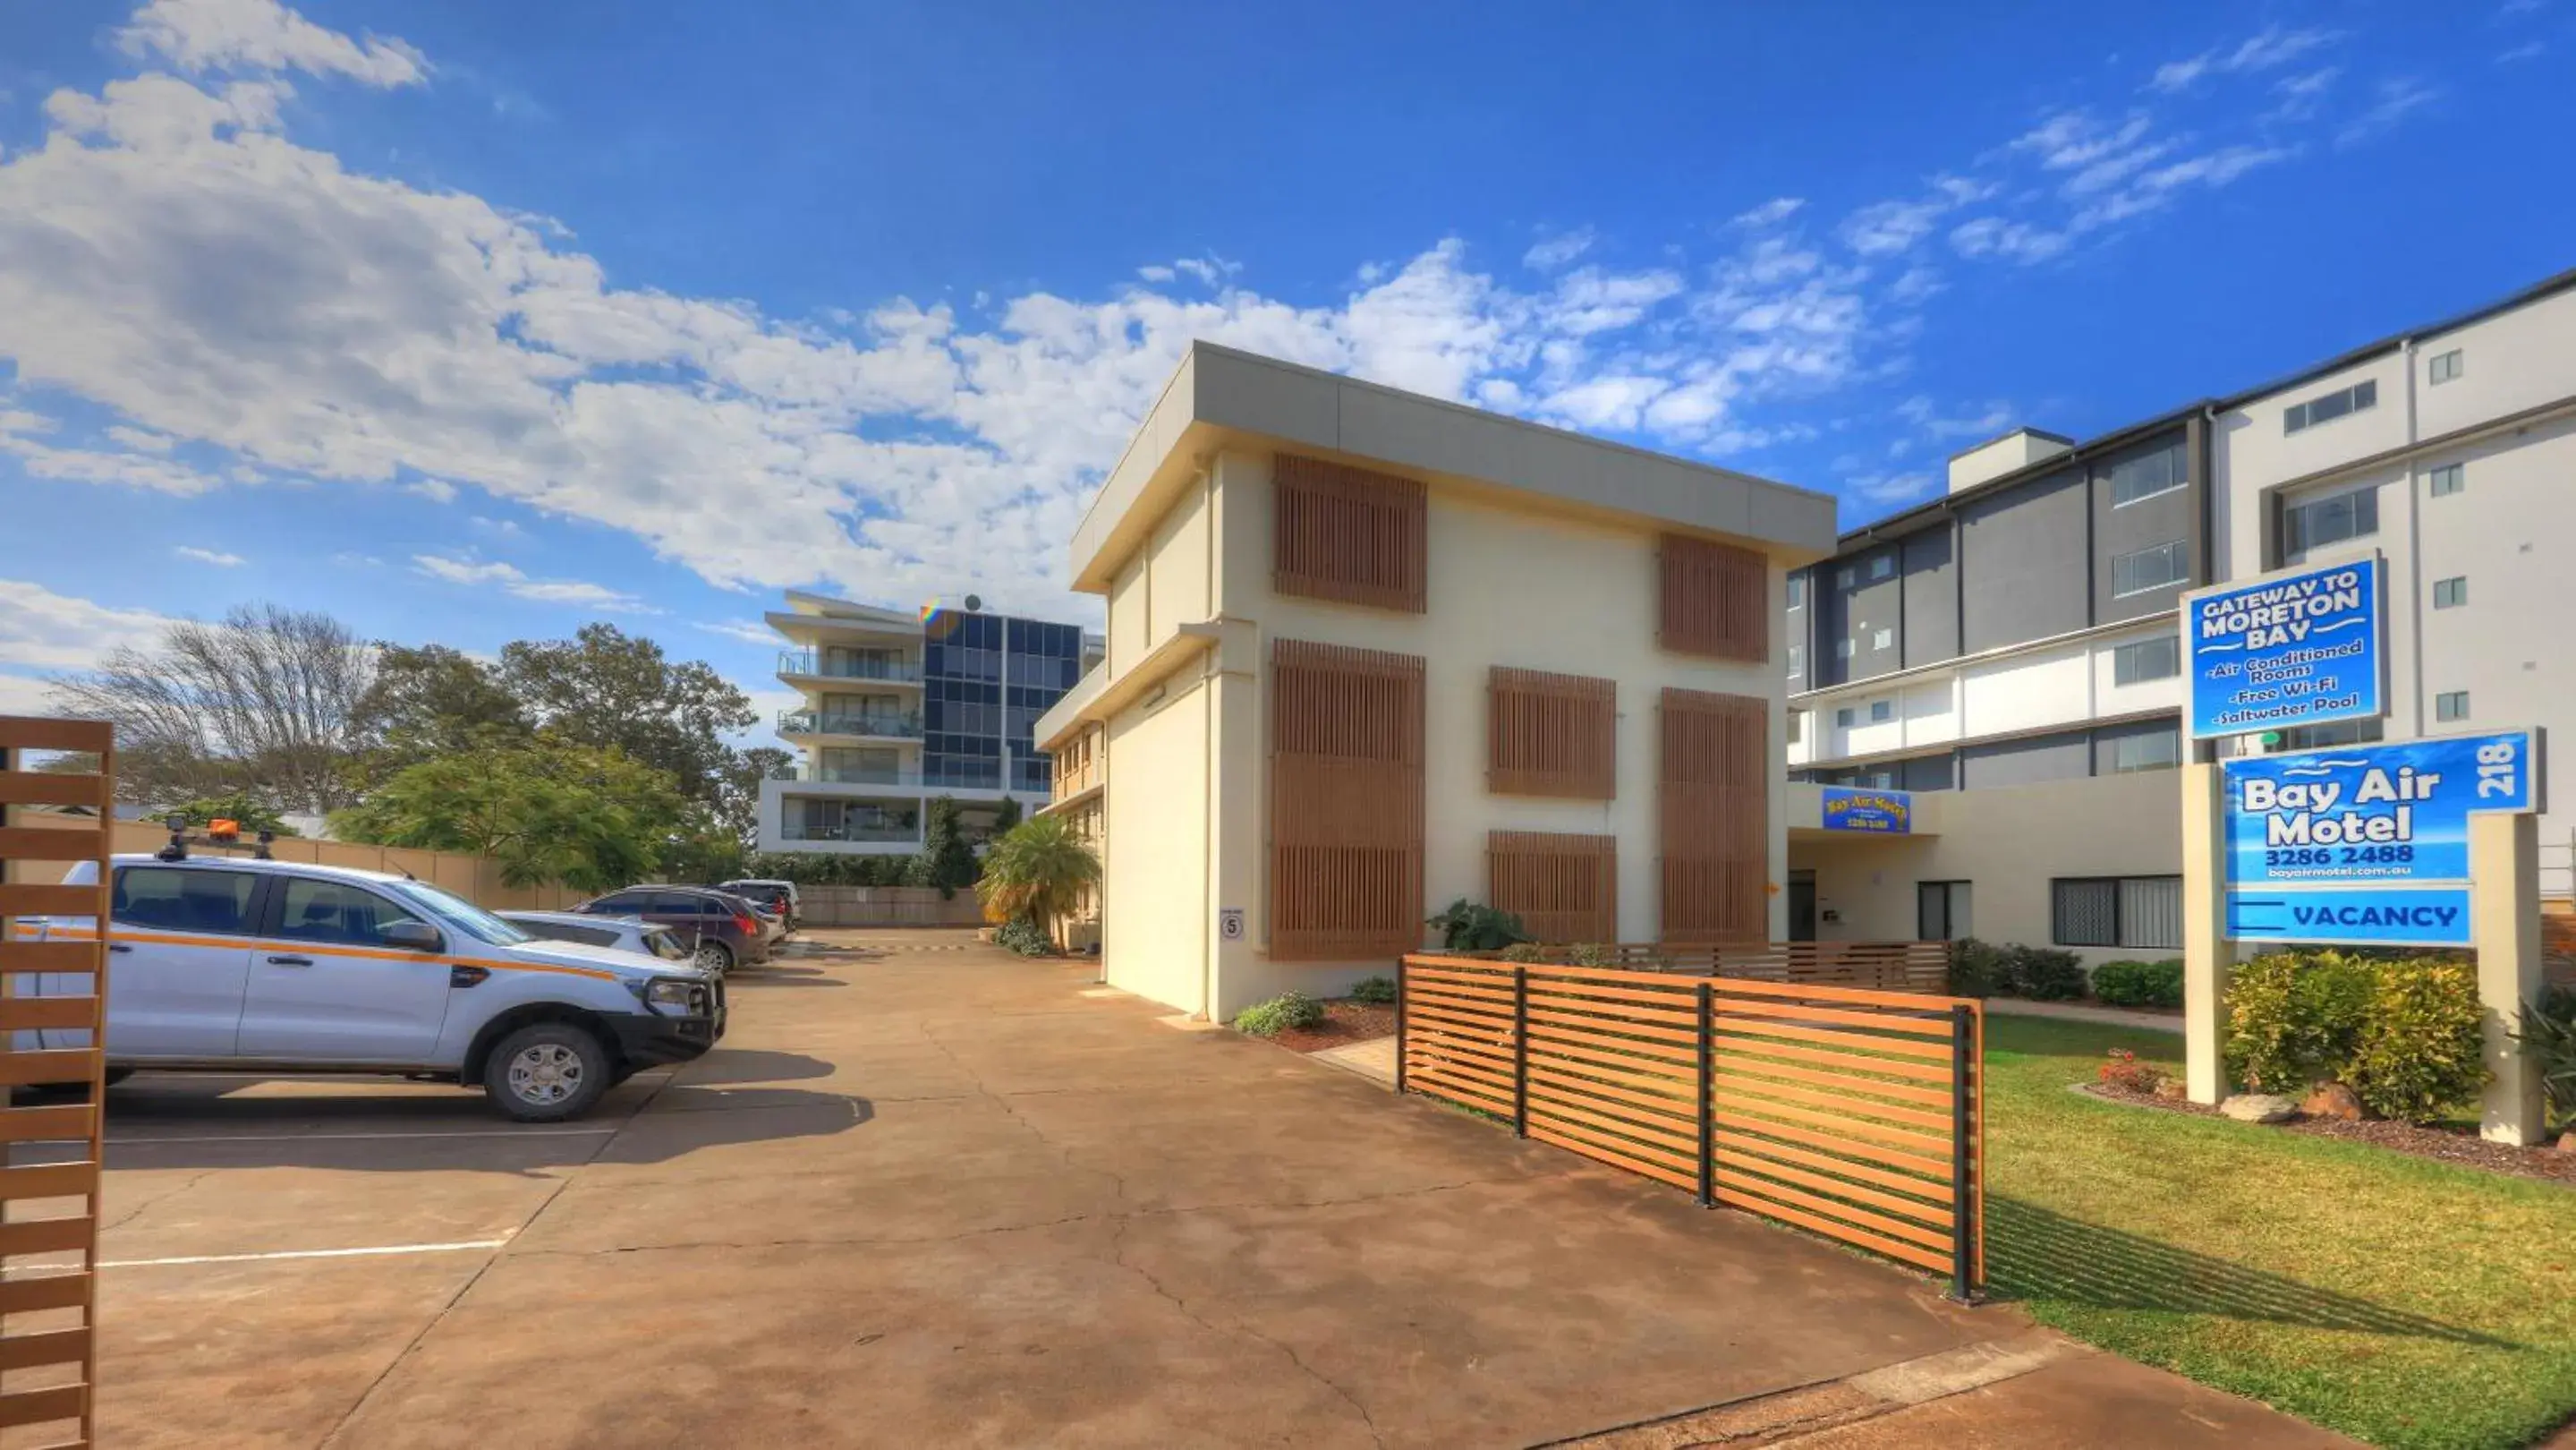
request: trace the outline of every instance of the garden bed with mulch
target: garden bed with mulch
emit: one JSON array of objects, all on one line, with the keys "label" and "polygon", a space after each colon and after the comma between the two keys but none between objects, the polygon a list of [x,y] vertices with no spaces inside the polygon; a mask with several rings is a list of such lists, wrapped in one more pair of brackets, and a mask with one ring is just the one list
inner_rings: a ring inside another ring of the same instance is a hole
[{"label": "garden bed with mulch", "polygon": [[[2347,1120],[2302,1116],[2274,1126],[2293,1132],[2365,1143],[2388,1150],[2486,1171],[2542,1180],[2576,1188],[2576,1152],[2560,1152],[2551,1144],[2523,1148],[2486,1141],[2467,1125],[2418,1125],[2386,1120]],[[2119,1089],[2100,1083],[2077,1084],[2079,1091],[2119,1103],[2197,1116],[2220,1116],[2215,1107]]]},{"label": "garden bed with mulch", "polygon": [[1322,1003],[1327,1017],[1321,1025],[1311,1029],[1291,1028],[1280,1031],[1272,1040],[1297,1052],[1309,1053],[1395,1035],[1396,1017],[1393,1005],[1360,1003],[1347,1000],[1333,1000]]}]

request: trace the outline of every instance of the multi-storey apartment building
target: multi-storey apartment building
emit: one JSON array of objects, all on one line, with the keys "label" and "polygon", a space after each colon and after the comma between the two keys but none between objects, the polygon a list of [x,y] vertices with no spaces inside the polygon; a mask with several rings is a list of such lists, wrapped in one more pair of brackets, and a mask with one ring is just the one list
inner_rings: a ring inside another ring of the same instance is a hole
[{"label": "multi-storey apartment building", "polygon": [[[2066,945],[2093,958],[2168,954],[2179,946],[2180,807],[2173,766],[2185,759],[2177,604],[2183,591],[2299,563],[2379,553],[2388,560],[2392,713],[2388,721],[2245,738],[2233,749],[2278,750],[2526,725],[2550,726],[2553,754],[2576,732],[2576,677],[2548,646],[2548,622],[2576,608],[2576,573],[2562,557],[2576,509],[2576,272],[2473,313],[2380,341],[2251,392],[2205,401],[2082,444],[2025,429],[1955,457],[1947,496],[1843,535],[1836,554],[1790,583],[1791,766],[1811,781],[1919,791],[1913,834],[1891,838],[1793,832],[1791,932],[1832,939],[1924,935]],[[2544,890],[2569,895],[2575,809],[2544,818]]]},{"label": "multi-storey apartment building", "polygon": [[1221,1018],[1286,989],[1330,995],[1424,943],[1426,918],[1456,898],[1495,903],[1554,941],[1776,939],[1785,856],[1780,655],[1784,569],[1820,557],[1833,543],[1833,501],[1813,493],[1201,343],[1192,347],[1071,541],[1073,587],[1107,597],[1107,658],[1038,724],[1066,788],[1053,808],[1096,818],[1105,864],[1099,926],[1108,981],[1183,1010]]},{"label": "multi-storey apartment building", "polygon": [[1101,643],[1077,626],[942,607],[915,614],[791,591],[785,609],[766,618],[790,643],[778,660],[778,677],[803,695],[800,705],[779,713],[776,732],[800,754],[795,767],[762,785],[759,844],[762,850],[895,854],[921,849],[925,802],[940,795],[956,798],[970,827],[988,823],[1004,798],[1020,798],[1025,810],[1046,802],[1052,762],[1031,741],[1032,723],[1074,683]]}]

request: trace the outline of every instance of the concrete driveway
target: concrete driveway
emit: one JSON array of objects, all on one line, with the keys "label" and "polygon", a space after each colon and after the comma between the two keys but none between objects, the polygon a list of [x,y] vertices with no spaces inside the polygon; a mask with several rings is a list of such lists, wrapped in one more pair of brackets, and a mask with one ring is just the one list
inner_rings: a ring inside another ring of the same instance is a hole
[{"label": "concrete driveway", "polygon": [[102,1443],[121,1445],[1522,1446],[1599,1436],[1606,1446],[1760,1443],[1820,1431],[1848,1444],[2329,1444],[2330,1438],[2261,1409],[2036,1333],[2008,1308],[1957,1309],[1922,1278],[1594,1165],[1266,1044],[1159,1022],[1160,1008],[1086,986],[1083,968],[1023,961],[937,933],[823,933],[842,949],[741,974],[727,1043],[703,1062],[628,1083],[592,1123],[513,1129],[455,1090],[423,1085],[138,1078],[114,1099],[103,1277]]}]

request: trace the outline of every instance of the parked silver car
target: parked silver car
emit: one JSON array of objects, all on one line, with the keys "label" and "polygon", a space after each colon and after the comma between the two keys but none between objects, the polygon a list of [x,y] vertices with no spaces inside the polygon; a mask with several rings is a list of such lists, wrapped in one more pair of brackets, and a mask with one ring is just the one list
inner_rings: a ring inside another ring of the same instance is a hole
[{"label": "parked silver car", "polygon": [[636,917],[611,917],[577,912],[520,910],[494,913],[534,937],[628,950],[669,962],[691,962],[691,948],[669,929]]}]

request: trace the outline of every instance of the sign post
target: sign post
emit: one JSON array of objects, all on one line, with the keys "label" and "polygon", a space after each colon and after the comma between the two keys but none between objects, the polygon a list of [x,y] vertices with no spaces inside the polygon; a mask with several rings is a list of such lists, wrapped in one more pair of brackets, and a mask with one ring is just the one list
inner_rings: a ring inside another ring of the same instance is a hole
[{"label": "sign post", "polygon": [[[2227,1093],[2221,1008],[2237,943],[2477,949],[2488,1085],[2482,1129],[2488,1138],[2528,1144],[2542,1131],[2536,1074],[2513,1042],[2524,1002],[2538,993],[2537,832],[2543,740],[2531,730],[2252,755],[2184,770],[2186,1085],[2193,1100],[2213,1104]],[[2387,711],[2382,562],[2375,558],[2285,572],[2187,594],[2181,608],[2189,725],[2196,741],[2301,727],[2384,717]]]}]

